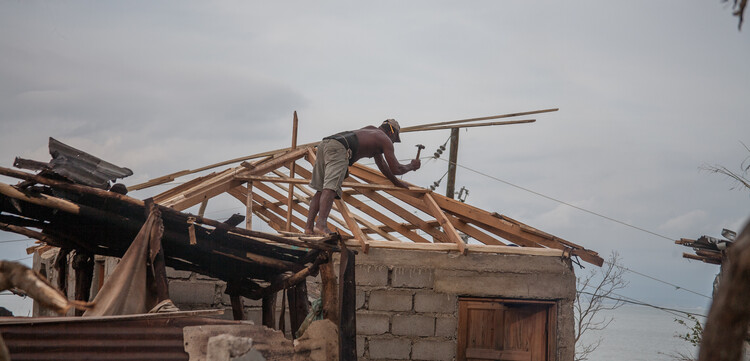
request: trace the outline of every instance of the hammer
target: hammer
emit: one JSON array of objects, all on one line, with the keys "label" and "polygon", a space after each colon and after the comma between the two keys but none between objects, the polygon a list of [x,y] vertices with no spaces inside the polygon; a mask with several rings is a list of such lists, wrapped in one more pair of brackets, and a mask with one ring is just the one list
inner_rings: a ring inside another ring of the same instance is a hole
[{"label": "hammer", "polygon": [[418,149],[416,157],[416,159],[419,159],[420,154],[421,150],[425,148],[425,146],[421,144],[416,144],[418,145],[415,145]]}]

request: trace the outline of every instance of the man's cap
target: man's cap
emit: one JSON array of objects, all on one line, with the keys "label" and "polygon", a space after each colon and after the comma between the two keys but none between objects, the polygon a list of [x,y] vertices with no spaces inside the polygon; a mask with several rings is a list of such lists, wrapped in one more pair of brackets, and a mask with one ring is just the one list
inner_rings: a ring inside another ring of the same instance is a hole
[{"label": "man's cap", "polygon": [[388,125],[393,133],[395,134],[395,138],[394,142],[400,142],[400,134],[399,136],[400,130],[400,126],[398,122],[394,119],[386,119],[383,123],[384,125]]}]

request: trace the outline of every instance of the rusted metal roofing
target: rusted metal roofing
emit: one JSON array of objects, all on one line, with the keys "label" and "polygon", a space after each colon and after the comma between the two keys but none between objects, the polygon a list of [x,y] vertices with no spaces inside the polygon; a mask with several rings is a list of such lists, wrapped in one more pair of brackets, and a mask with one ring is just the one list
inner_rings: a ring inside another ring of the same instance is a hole
[{"label": "rusted metal roofing", "polygon": [[75,317],[27,318],[14,318],[0,317],[0,332],[9,350],[12,360],[188,360],[188,354],[184,351],[183,328],[187,326],[210,325],[241,325],[247,322],[216,319],[197,316],[186,316],[184,312],[175,314],[159,314],[87,318]]},{"label": "rusted metal roofing", "polygon": [[87,153],[67,145],[51,137],[49,139],[49,149],[52,159],[49,163],[45,163],[18,158],[15,159],[14,165],[20,168],[35,170],[41,170],[45,172],[56,174],[76,183],[103,189],[109,189],[109,182],[120,178],[124,178],[134,174],[130,169],[117,166]]}]

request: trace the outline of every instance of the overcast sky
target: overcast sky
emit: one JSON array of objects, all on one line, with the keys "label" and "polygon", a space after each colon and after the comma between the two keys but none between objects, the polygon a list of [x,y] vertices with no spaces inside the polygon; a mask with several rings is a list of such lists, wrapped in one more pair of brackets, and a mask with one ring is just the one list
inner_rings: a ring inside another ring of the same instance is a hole
[{"label": "overcast sky", "polygon": [[[617,250],[625,267],[709,296],[717,267],[681,258],[686,247],[674,245],[673,239],[719,236],[723,227],[739,231],[750,215],[748,192],[733,190],[731,180],[699,170],[702,165],[720,164],[736,170],[748,153],[741,143],[750,144],[750,32],[739,32],[729,4],[715,0],[612,2],[506,1],[255,2],[133,1],[113,2],[83,1],[72,2],[0,1],[0,164],[9,168],[15,156],[48,161],[47,138],[52,137],[134,171],[124,182],[131,185],[165,174],[290,145],[292,112],[300,114],[299,143],[313,142],[329,134],[396,118],[403,126],[548,108],[561,110],[536,116],[533,124],[468,129],[461,132],[457,186],[469,188],[467,203],[508,216],[598,252],[604,257]],[[706,307],[708,299],[628,272],[629,287],[621,294],[658,305]],[[424,144],[429,155],[449,137],[448,131],[404,134],[396,152],[402,160],[414,156],[416,143]],[[434,159],[403,179],[427,187],[445,173],[446,162]],[[0,259],[28,259],[24,250],[32,241],[0,243]],[[537,193],[652,232],[647,233],[540,196]],[[238,210],[209,208],[208,215],[219,220]],[[14,309],[16,296],[0,295],[0,304]],[[17,235],[0,232],[0,242],[24,239]],[[152,195],[144,191],[130,194],[142,198]]]}]

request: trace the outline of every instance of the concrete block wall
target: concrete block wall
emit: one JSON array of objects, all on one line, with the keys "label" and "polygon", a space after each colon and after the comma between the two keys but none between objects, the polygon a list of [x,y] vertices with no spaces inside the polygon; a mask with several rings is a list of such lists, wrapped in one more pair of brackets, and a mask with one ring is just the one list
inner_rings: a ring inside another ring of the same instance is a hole
[{"label": "concrete block wall", "polygon": [[572,361],[574,354],[572,302],[575,296],[575,276],[569,261],[559,257],[477,253],[461,256],[450,252],[371,248],[368,254],[360,253],[356,256],[357,314],[357,352],[359,360],[456,360],[458,325],[458,303],[460,297],[478,297],[556,301],[558,313],[557,322],[557,360]]}]

